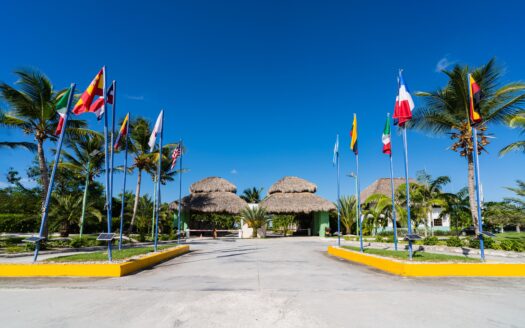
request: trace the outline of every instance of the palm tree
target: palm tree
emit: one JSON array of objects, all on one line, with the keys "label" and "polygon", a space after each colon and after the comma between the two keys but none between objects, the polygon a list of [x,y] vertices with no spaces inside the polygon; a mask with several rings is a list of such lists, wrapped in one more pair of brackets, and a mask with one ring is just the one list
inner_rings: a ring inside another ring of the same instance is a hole
[{"label": "palm tree", "polygon": [[[376,235],[378,226],[386,227],[390,218],[393,224],[392,213],[392,202],[391,197],[386,196],[378,193],[379,194],[372,194],[365,200],[364,205],[363,215],[371,227],[371,231],[373,230]],[[395,209],[398,214],[398,219],[402,219],[399,213],[403,213],[403,210],[399,204],[395,204]],[[402,223],[403,220],[396,220],[397,222]]]},{"label": "palm tree", "polygon": [[267,217],[265,208],[261,207],[256,207],[252,208],[248,206],[241,211],[241,215],[245,223],[253,230],[252,235],[253,239],[257,237],[257,230],[265,225],[268,220]]},{"label": "palm tree", "polygon": [[[158,156],[158,152],[149,153],[150,149],[148,144],[151,133],[150,127],[150,123],[146,118],[138,117],[130,123],[130,143],[128,147],[129,152],[134,155],[133,159],[133,163],[130,167],[130,170],[137,170],[137,180],[132,218],[128,229],[128,233],[131,233],[133,229],[137,215],[137,211],[139,203],[141,189],[142,175],[143,171],[150,172],[156,172]],[[167,170],[161,169],[161,182],[170,181],[173,179],[173,175]],[[163,156],[169,157],[168,154],[170,148],[174,147],[174,144],[168,144],[163,146]],[[165,158],[162,159],[161,166],[166,168],[169,164],[165,162]]]},{"label": "palm tree", "polygon": [[521,180],[516,180],[517,187],[507,187],[507,189],[515,193],[517,197],[504,198],[504,200],[512,204],[521,212],[520,216],[515,217],[512,223],[516,225],[516,231],[519,232],[521,231],[520,228],[522,224],[525,224],[525,219],[523,213],[525,213],[525,181]]},{"label": "palm tree", "polygon": [[503,85],[498,85],[503,72],[496,68],[494,59],[491,59],[487,64],[472,71],[466,66],[456,65],[451,71],[445,70],[441,71],[450,79],[444,88],[431,92],[420,92],[416,94],[424,99],[424,106],[417,108],[408,126],[434,135],[449,135],[453,142],[451,149],[467,159],[468,169],[468,185],[471,215],[473,224],[477,228],[478,224],[474,182],[474,169],[472,131],[469,123],[468,112],[468,85],[466,79],[469,71],[478,83],[484,95],[480,107],[480,113],[484,122],[478,127],[479,149],[480,154],[489,144],[487,130],[490,124],[502,123],[517,112],[525,100],[525,84],[516,82]]},{"label": "palm tree", "polygon": [[457,234],[459,234],[459,227],[464,227],[462,226],[467,225],[470,220],[469,218],[470,214],[468,194],[468,190],[466,187],[461,189],[456,193],[443,193],[444,206],[438,217],[442,219],[447,216],[451,219],[450,220],[455,222],[454,226],[455,226]]},{"label": "palm tree", "polygon": [[340,208],[340,218],[341,222],[345,228],[346,235],[351,233],[351,227],[356,221],[356,200],[355,196],[341,196],[336,204],[334,203],[335,206]]},{"label": "palm tree", "polygon": [[[525,134],[525,111],[522,111],[514,116],[508,121],[508,125],[512,128],[517,128],[521,129],[521,134]],[[504,155],[511,151],[520,151],[525,153],[525,140],[520,140],[522,141],[517,141],[510,144],[505,147],[499,152],[500,156]]]},{"label": "palm tree", "polygon": [[249,188],[245,189],[240,197],[248,203],[259,203],[261,200],[261,196],[263,189],[264,188],[260,188],[252,187],[253,188]]},{"label": "palm tree", "polygon": [[[53,205],[50,210],[49,215],[52,220],[53,228],[58,228],[61,236],[66,237],[68,236],[70,227],[73,223],[78,223],[80,226],[78,219],[82,210],[82,199],[78,195],[72,194],[59,195],[53,194]],[[94,206],[88,206],[88,214],[97,218],[100,222],[102,219],[102,213]]]},{"label": "palm tree", "polygon": [[433,223],[432,213],[433,207],[438,206],[444,208],[446,203],[442,191],[443,186],[451,182],[450,177],[446,176],[440,176],[434,179],[429,174],[424,171],[419,171],[417,174],[417,179],[419,183],[419,187],[418,189],[422,203],[422,205],[426,211],[427,217],[430,221],[431,233],[433,236],[433,229],[434,221]]},{"label": "palm tree", "polygon": [[[32,135],[35,140],[36,144],[31,143],[4,143],[3,146],[14,147],[23,147],[32,150],[36,148],[38,158],[42,191],[41,197],[42,203],[42,211],[44,207],[45,197],[49,184],[49,178],[48,167],[45,155],[44,146],[46,140],[57,140],[54,134],[58,121],[58,116],[56,112],[56,103],[65,92],[67,90],[55,91],[51,82],[45,75],[36,70],[17,70],[15,73],[19,79],[16,83],[16,87],[4,83],[0,83],[0,97],[8,104],[10,112],[0,115],[0,125],[7,127],[18,128],[28,135]],[[74,135],[87,134],[88,130],[83,129],[85,125],[84,121],[70,120],[68,124],[69,126],[67,130],[68,135]],[[44,237],[47,237],[47,227],[44,227]]]},{"label": "palm tree", "polygon": [[80,237],[82,237],[84,224],[89,185],[103,172],[104,158],[104,154],[103,150],[104,144],[104,139],[102,135],[98,133],[89,138],[73,138],[68,140],[68,145],[72,152],[65,150],[61,153],[66,161],[59,164],[59,166],[68,170],[76,174],[79,179],[85,178],[84,191],[82,201],[82,210],[80,228]]}]

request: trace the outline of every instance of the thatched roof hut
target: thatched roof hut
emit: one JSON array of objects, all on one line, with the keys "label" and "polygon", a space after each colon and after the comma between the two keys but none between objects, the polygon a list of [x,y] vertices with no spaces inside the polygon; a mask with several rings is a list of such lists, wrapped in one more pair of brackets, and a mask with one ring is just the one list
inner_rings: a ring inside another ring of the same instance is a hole
[{"label": "thatched roof hut", "polygon": [[[248,205],[245,201],[235,194],[237,190],[236,186],[224,179],[219,177],[209,177],[194,183],[190,187],[190,195],[186,196],[182,199],[182,206],[184,211],[189,211],[199,213],[215,213],[238,214]],[[171,206],[175,207],[177,206],[177,202],[173,202]]]},{"label": "thatched roof hut", "polygon": [[[361,203],[364,203],[368,197],[374,194],[382,194],[390,198],[391,196],[391,187],[390,178],[380,178],[367,187],[361,191],[360,198]],[[406,182],[405,178],[393,178],[394,186],[395,191],[398,187]],[[417,183],[417,181],[413,179],[409,179],[409,183]]]},{"label": "thatched roof hut", "polygon": [[286,213],[290,214],[303,213],[308,214],[314,212],[327,212],[335,209],[335,205],[331,202],[314,194],[317,189],[316,185],[306,180],[296,177],[285,177],[276,182],[269,190],[269,195],[259,205],[264,208],[270,213]]}]

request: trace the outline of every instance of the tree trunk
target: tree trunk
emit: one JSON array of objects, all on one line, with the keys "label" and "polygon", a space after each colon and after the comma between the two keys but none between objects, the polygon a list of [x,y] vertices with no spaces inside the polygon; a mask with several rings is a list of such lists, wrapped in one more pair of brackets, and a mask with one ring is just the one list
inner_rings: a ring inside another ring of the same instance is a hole
[{"label": "tree trunk", "polygon": [[139,199],[140,195],[141,181],[142,170],[138,170],[137,181],[135,197],[131,222],[128,230],[128,234],[132,233],[134,224],[135,222],[137,212]]},{"label": "tree trunk", "polygon": [[477,208],[475,188],[475,182],[474,167],[473,154],[467,155],[468,165],[468,186],[469,198],[470,208],[472,219],[472,223],[475,229],[476,236],[479,235],[479,231],[477,213]]},{"label": "tree trunk", "polygon": [[[42,214],[44,211],[45,201],[49,186],[49,175],[43,145],[44,140],[40,138],[37,138],[37,152],[38,156],[41,179],[42,190],[41,197],[41,208]],[[43,237],[46,238],[48,237],[48,225],[46,221],[43,230]]]},{"label": "tree trunk", "polygon": [[85,215],[87,199],[89,184],[89,171],[86,176],[84,191],[83,196],[82,204],[82,208],[80,224],[80,231],[79,233],[81,239],[83,235],[83,230],[85,219]]},{"label": "tree trunk", "polygon": [[520,224],[516,224],[516,232],[519,233],[521,232],[520,228]]}]

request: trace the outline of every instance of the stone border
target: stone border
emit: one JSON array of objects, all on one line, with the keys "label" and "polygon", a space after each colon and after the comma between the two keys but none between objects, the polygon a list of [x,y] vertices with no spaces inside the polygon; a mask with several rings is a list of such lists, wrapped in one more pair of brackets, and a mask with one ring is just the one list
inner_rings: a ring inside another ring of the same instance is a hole
[{"label": "stone border", "polygon": [[90,264],[82,263],[47,263],[25,264],[20,264],[0,263],[0,277],[50,277],[67,276],[90,277],[121,277],[155,265],[159,263],[183,254],[189,252],[189,245],[181,245],[154,253],[148,254],[137,259],[127,261],[120,263],[94,263]]},{"label": "stone border", "polygon": [[436,263],[414,262],[403,261],[392,259],[370,254],[366,254],[334,246],[329,246],[327,251],[330,255],[353,262],[366,265],[396,275],[411,277],[451,277],[455,276],[472,277],[525,277],[525,264],[507,263]]}]

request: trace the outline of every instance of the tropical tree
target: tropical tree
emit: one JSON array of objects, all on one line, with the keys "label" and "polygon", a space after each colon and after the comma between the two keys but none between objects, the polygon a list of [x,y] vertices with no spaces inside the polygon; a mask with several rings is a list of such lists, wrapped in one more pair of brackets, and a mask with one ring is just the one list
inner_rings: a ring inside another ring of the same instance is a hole
[{"label": "tropical tree", "polygon": [[[522,111],[514,116],[508,121],[508,125],[512,128],[519,128],[522,135],[525,134],[525,111]],[[512,143],[503,148],[499,153],[501,157],[511,151],[520,151],[525,153],[525,140],[521,140]]]},{"label": "tropical tree", "polygon": [[448,79],[447,86],[432,92],[418,92],[417,95],[423,98],[424,105],[415,110],[413,117],[407,126],[436,135],[447,135],[454,141],[450,149],[466,158],[468,166],[468,184],[470,207],[472,222],[478,232],[477,208],[475,194],[472,130],[469,121],[469,108],[467,74],[470,72],[479,85],[484,95],[480,105],[480,112],[483,122],[478,126],[479,154],[486,149],[490,141],[488,137],[487,130],[491,124],[501,123],[510,118],[519,111],[525,100],[525,84],[516,82],[500,85],[502,71],[496,67],[494,59],[491,59],[487,64],[473,70],[466,66],[457,65],[451,70],[442,70]]},{"label": "tropical tree", "polygon": [[456,232],[459,234],[459,227],[463,227],[469,224],[470,220],[470,214],[468,194],[468,190],[466,187],[461,189],[456,193],[445,193],[442,195],[444,202],[444,204],[438,218],[442,219],[448,216],[451,222],[455,227]]},{"label": "tropical tree", "polygon": [[297,218],[293,215],[277,215],[272,218],[272,225],[274,230],[282,230],[284,237],[286,237],[289,231],[295,227],[297,223]]},{"label": "tropical tree", "polygon": [[505,201],[515,206],[518,212],[515,216],[514,214],[511,219],[512,219],[510,223],[516,225],[516,232],[520,232],[521,225],[525,224],[525,181],[521,180],[516,180],[517,187],[507,187],[507,189],[515,193],[517,197],[512,197],[504,198]]},{"label": "tropical tree", "polygon": [[88,196],[89,185],[102,173],[104,162],[104,139],[102,135],[98,133],[94,133],[90,138],[73,138],[68,141],[68,145],[71,151],[65,150],[62,152],[62,156],[67,161],[59,163],[59,167],[64,168],[72,172],[80,179],[85,179],[82,201],[82,207],[80,225],[80,237],[82,237]]},{"label": "tropical tree", "polygon": [[[6,102],[9,107],[9,112],[0,115],[0,125],[3,126],[21,129],[25,134],[33,136],[35,142],[32,147],[29,143],[8,143],[4,142],[2,146],[13,147],[23,147],[32,150],[36,149],[38,158],[42,190],[41,201],[42,199],[42,211],[44,207],[45,195],[49,185],[49,173],[44,148],[45,140],[57,140],[54,134],[58,121],[58,116],[56,112],[56,104],[66,90],[55,91],[51,82],[45,75],[36,70],[17,70],[15,73],[19,79],[14,86],[4,83],[0,83],[0,97]],[[68,135],[77,135],[89,133],[89,130],[82,129],[85,125],[84,121],[73,120],[69,120],[67,131]],[[44,227],[44,236],[47,237],[47,227]]]},{"label": "tropical tree", "polygon": [[419,182],[418,189],[418,195],[422,204],[421,204],[426,212],[427,216],[430,220],[431,233],[433,236],[433,226],[434,224],[432,216],[433,207],[438,206],[442,208],[445,207],[446,201],[442,192],[442,188],[447,184],[451,182],[450,177],[446,176],[440,176],[434,179],[433,180],[432,176],[423,170],[418,172],[417,173],[417,181]]},{"label": "tropical tree", "polygon": [[261,207],[254,207],[252,208],[248,206],[241,211],[241,216],[245,223],[253,230],[252,235],[253,239],[257,237],[257,230],[261,228],[266,224],[268,220],[265,208]]},{"label": "tropical tree", "polygon": [[[53,193],[53,205],[50,209],[49,216],[51,220],[53,229],[58,229],[62,237],[67,237],[69,234],[70,228],[72,224],[76,224],[81,225],[79,220],[82,209],[82,200],[78,195],[72,194],[58,195]],[[94,206],[88,206],[88,215],[95,217],[100,221],[102,220],[102,213]]]},{"label": "tropical tree", "polygon": [[345,228],[346,234],[351,234],[351,228],[356,222],[356,200],[355,196],[341,196],[336,203],[334,203],[335,206],[340,208],[340,218],[341,222]]},{"label": "tropical tree", "polygon": [[[365,201],[363,205],[364,225],[366,225],[368,230],[373,231],[374,235],[377,234],[378,227],[386,227],[390,218],[393,224],[392,202],[391,197],[386,196],[379,193],[370,195]],[[403,210],[399,204],[395,204],[396,213],[403,213]],[[398,215],[397,214],[396,221],[402,223],[402,216]]]},{"label": "tropical tree", "polygon": [[240,197],[244,200],[249,203],[259,203],[261,200],[261,196],[263,189],[264,188],[260,188],[252,187],[253,188],[249,188],[245,189]]}]

